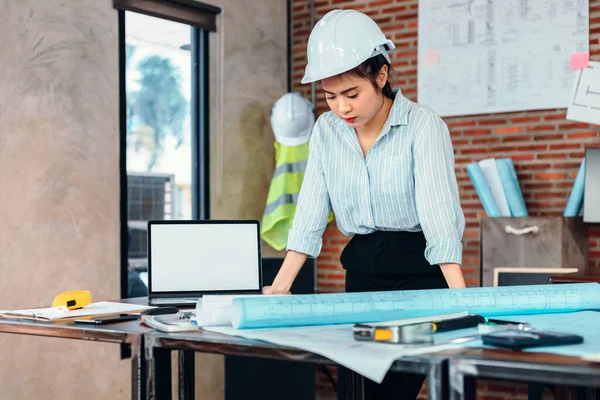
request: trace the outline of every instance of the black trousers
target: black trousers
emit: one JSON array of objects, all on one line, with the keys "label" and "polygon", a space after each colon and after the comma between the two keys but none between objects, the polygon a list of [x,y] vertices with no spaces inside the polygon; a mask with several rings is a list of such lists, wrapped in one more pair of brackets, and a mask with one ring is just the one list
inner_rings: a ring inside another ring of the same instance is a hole
[{"label": "black trousers", "polygon": [[[426,242],[423,232],[389,232],[377,231],[368,235],[355,235],[342,252],[341,261],[346,271],[345,292],[435,289],[448,287],[439,265],[430,265],[424,257]],[[391,372],[387,374],[381,384],[359,375],[343,367],[338,367],[339,399],[345,399],[350,391],[357,394],[356,398],[379,400],[394,399],[411,400],[417,397],[425,379],[425,375]]]}]

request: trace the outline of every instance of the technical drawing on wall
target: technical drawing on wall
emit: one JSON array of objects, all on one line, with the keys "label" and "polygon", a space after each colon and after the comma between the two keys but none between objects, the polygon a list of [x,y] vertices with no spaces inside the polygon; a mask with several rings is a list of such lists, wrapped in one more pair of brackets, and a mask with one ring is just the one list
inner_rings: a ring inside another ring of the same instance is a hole
[{"label": "technical drawing on wall", "polygon": [[578,70],[573,85],[572,95],[570,100],[566,119],[600,125],[600,62],[589,62],[589,67]]},{"label": "technical drawing on wall", "polygon": [[578,52],[587,52],[589,47],[589,0],[419,0],[418,102],[429,107],[442,116],[464,115],[567,107],[576,71],[570,70],[570,54]]}]

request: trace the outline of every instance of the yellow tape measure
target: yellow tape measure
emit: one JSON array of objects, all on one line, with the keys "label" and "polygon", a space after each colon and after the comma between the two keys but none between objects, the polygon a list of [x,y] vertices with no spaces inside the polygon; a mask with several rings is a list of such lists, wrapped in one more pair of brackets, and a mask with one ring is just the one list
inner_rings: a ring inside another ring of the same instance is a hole
[{"label": "yellow tape measure", "polygon": [[86,290],[74,290],[60,293],[56,296],[52,304],[52,307],[57,308],[65,308],[71,310],[81,308],[90,304],[92,299],[91,293]]}]

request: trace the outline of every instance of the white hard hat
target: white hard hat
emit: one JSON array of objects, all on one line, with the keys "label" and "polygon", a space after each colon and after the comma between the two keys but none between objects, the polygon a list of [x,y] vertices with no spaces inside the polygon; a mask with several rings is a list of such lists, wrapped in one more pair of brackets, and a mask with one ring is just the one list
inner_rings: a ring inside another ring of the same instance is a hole
[{"label": "white hard hat", "polygon": [[366,14],[353,10],[334,10],[327,13],[322,19],[317,22],[310,35],[307,50],[308,63],[301,83],[310,83],[346,72],[356,67],[368,59],[382,53],[389,62],[390,60],[386,50],[391,50],[396,47],[391,41],[387,39],[377,24]]},{"label": "white hard hat", "polygon": [[291,92],[283,95],[276,101],[271,112],[270,119],[275,138],[280,143],[287,146],[297,146],[306,143],[309,139],[315,119],[314,112],[311,104],[300,92]]}]

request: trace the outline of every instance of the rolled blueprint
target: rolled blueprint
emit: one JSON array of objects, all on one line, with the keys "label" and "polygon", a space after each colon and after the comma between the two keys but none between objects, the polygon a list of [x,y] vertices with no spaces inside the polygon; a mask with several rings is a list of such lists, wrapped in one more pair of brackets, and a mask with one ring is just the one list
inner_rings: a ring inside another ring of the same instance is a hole
[{"label": "rolled blueprint", "polygon": [[375,322],[430,316],[461,311],[488,316],[524,314],[541,314],[600,309],[600,283],[576,283],[574,284],[513,286],[493,287],[478,287],[459,289],[440,289],[400,291],[272,296],[233,299],[231,321],[233,328],[267,328],[293,326],[345,324]]},{"label": "rolled blueprint", "polygon": [[497,160],[494,158],[488,158],[478,162],[480,168],[490,188],[491,193],[499,210],[500,215],[504,217],[510,217],[511,215],[510,209],[508,203],[497,168]]},{"label": "rolled blueprint", "polygon": [[582,207],[584,190],[585,166],[585,158],[583,158],[571,192],[564,213],[564,217],[574,217],[579,216]]},{"label": "rolled blueprint", "polygon": [[497,159],[497,168],[509,206],[512,216],[517,217],[523,217],[528,216],[527,208],[519,184],[517,175],[511,158],[509,158]]},{"label": "rolled blueprint", "polygon": [[501,213],[492,193],[490,186],[485,177],[485,176],[478,163],[474,162],[467,166],[467,171],[488,217],[500,217]]}]

